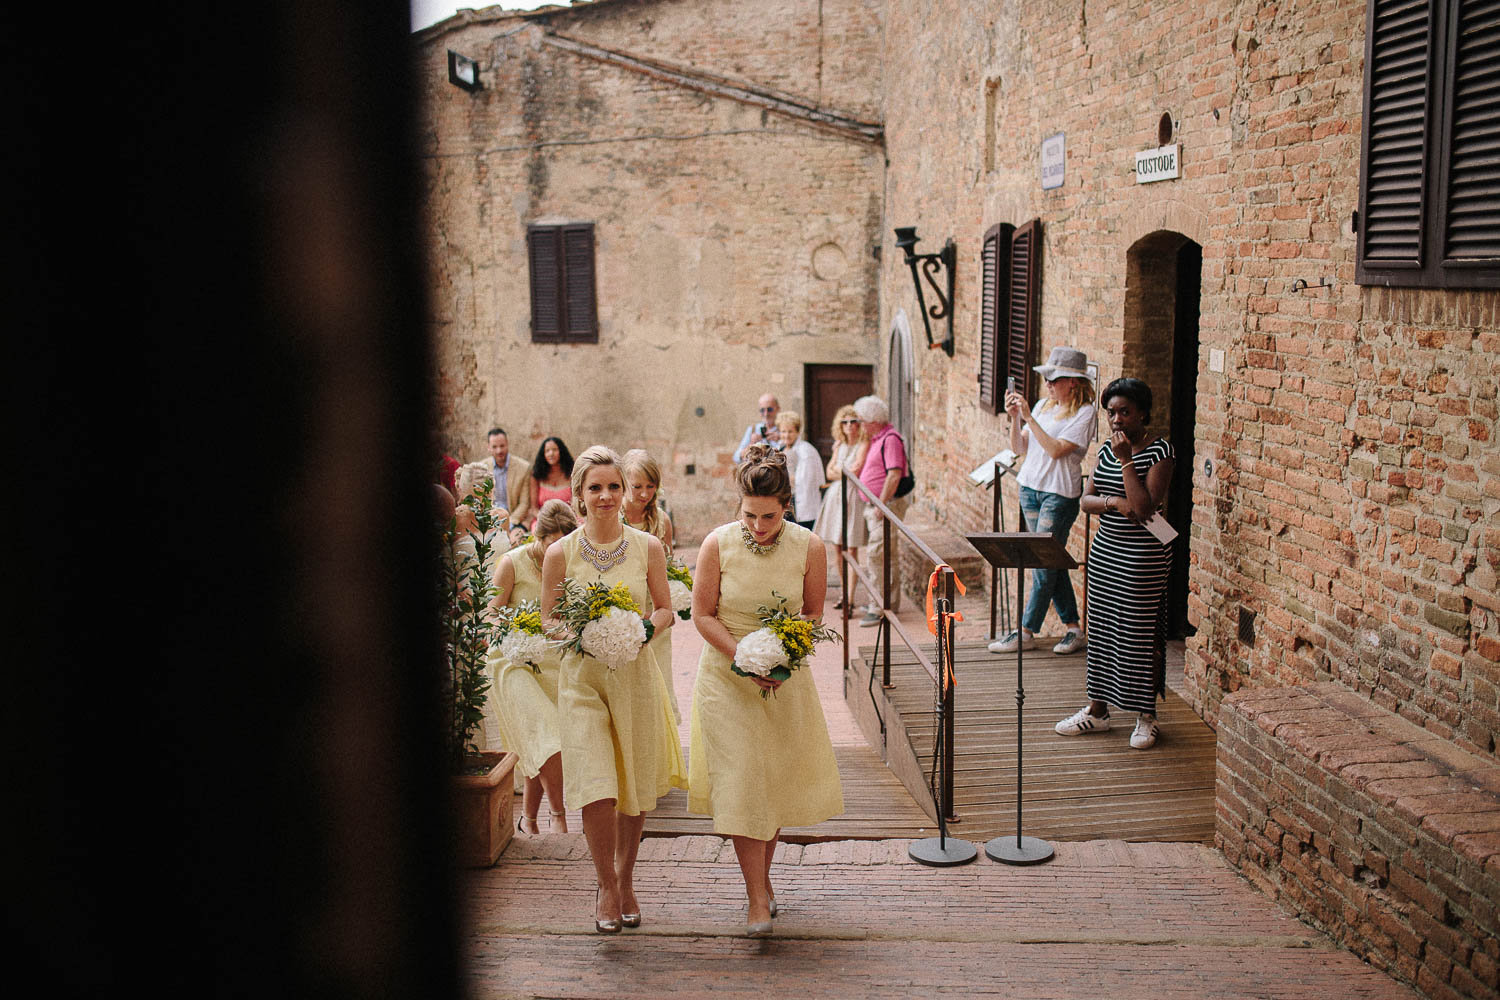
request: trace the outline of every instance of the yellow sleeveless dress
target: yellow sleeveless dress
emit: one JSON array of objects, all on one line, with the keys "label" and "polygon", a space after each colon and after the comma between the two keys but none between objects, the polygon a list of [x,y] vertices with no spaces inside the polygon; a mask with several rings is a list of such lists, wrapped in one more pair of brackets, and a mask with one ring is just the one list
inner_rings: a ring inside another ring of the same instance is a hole
[{"label": "yellow sleeveless dress", "polygon": [[[672,661],[672,637],[671,630],[664,630],[652,638],[649,644],[662,676],[668,694],[675,724],[681,724],[681,712],[675,690]],[[644,523],[633,523],[626,521],[628,526],[644,532],[646,529]],[[665,544],[664,527],[653,534]],[[676,627],[685,624],[682,620],[678,619]],[[666,552],[670,556],[671,550]]]},{"label": "yellow sleeveless dress", "polygon": [[[499,655],[497,647],[492,647],[488,659],[492,682],[488,701],[494,703],[498,720],[502,746],[517,753],[521,772],[528,778],[536,777],[544,763],[561,749],[558,708],[560,656],[555,647],[549,649],[541,664],[541,674],[534,673],[528,665],[512,663]],[[500,557],[510,561],[515,579],[510,601],[511,607],[525,600],[541,600],[540,575],[530,555],[531,544]]]},{"label": "yellow sleeveless dress", "polygon": [[[672,787],[686,787],[686,768],[666,692],[649,643],[634,662],[613,670],[589,655],[566,651],[562,658],[559,702],[565,801],[572,810],[602,799],[615,799],[617,812],[632,816],[654,809],[657,799]],[[582,556],[579,544],[582,526],[560,541],[566,558],[566,575],[583,583],[626,584],[644,614],[654,610],[647,586],[647,549],[649,534],[621,525],[629,543],[622,562],[602,572]]]},{"label": "yellow sleeveless dress", "polygon": [[[783,827],[814,825],[844,811],[841,784],[826,722],[809,667],[796,670],[774,695],[764,699],[754,680],[731,673],[729,658],[705,643],[696,680],[691,713],[689,809],[694,812],[712,814],[715,833],[769,840]],[[773,604],[772,591],[788,598],[790,607],[800,608],[810,530],[787,521],[775,549],[766,554],[754,554],[744,545],[738,521],[716,528],[721,572],[717,616],[737,641],[759,628],[758,606]]]}]

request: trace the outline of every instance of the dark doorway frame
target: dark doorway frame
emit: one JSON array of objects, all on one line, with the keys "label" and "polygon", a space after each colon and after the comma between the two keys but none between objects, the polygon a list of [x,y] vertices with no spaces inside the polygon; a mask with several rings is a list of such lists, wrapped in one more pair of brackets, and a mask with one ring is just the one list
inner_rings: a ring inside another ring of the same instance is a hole
[{"label": "dark doorway frame", "polygon": [[803,437],[817,448],[826,465],[833,455],[832,421],[839,408],[873,392],[874,366],[866,364],[828,364],[804,363],[804,388]]}]

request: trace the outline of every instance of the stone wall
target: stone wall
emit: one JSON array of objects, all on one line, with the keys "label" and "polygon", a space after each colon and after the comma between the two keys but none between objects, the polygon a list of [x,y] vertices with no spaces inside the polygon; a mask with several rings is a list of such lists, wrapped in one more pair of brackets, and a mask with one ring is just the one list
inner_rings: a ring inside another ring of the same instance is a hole
[{"label": "stone wall", "polygon": [[[1494,756],[1500,725],[1500,447],[1496,442],[1496,388],[1500,375],[1500,293],[1373,289],[1353,284],[1365,11],[1362,0],[1032,3],[973,4],[893,0],[887,7],[884,62],[887,171],[880,291],[882,337],[900,310],[916,315],[911,279],[893,246],[892,227],[916,224],[927,251],[953,236],[959,247],[956,357],[918,350],[915,456],[924,478],[915,502],[926,514],[966,531],[989,524],[989,501],[963,475],[1005,444],[1006,421],[978,407],[979,257],[983,233],[993,223],[1043,220],[1041,354],[1060,343],[1081,347],[1102,364],[1104,377],[1140,375],[1167,396],[1171,367],[1182,364],[1195,397],[1194,466],[1178,468],[1176,488],[1193,490],[1186,688],[1195,707],[1212,723],[1223,695],[1238,688],[1335,680],[1463,747]],[[1197,356],[1175,357],[1154,258],[1185,237],[1203,248]],[[1132,154],[1155,146],[1161,115],[1171,117],[1183,167],[1178,180],[1136,184]],[[1040,144],[1058,131],[1067,134],[1066,183],[1053,192],[1040,189]],[[1160,402],[1153,426],[1172,432]]]},{"label": "stone wall", "polygon": [[[494,423],[507,427],[513,450],[529,459],[543,436],[559,434],[576,454],[591,443],[648,448],[660,461],[681,537],[690,542],[734,514],[729,458],[763,391],[776,392],[784,408],[803,410],[804,363],[873,363],[877,338],[876,264],[869,249],[877,239],[884,152],[880,142],[713,93],[714,83],[751,88],[878,125],[881,31],[877,0],[612,0],[578,9],[509,16],[494,10],[461,14],[415,37],[427,126],[421,139],[428,207],[429,308],[438,347],[440,427],[446,449],[465,460],[484,455],[484,431]],[[600,336],[598,345],[532,345],[525,226],[566,221],[595,223]],[[552,35],[703,77],[709,87],[697,89],[549,44]],[[448,48],[479,60],[484,89],[471,95],[445,79]]]}]

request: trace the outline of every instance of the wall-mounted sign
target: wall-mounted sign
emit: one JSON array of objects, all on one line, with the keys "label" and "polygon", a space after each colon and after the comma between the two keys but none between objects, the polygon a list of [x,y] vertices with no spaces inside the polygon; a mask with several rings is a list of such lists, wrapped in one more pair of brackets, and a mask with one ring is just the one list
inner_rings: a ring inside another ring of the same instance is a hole
[{"label": "wall-mounted sign", "polygon": [[1136,183],[1147,183],[1180,177],[1179,144],[1173,144],[1135,153]]},{"label": "wall-mounted sign", "polygon": [[1065,168],[1065,133],[1058,133],[1043,140],[1041,148],[1041,186],[1044,191],[1063,187]]}]

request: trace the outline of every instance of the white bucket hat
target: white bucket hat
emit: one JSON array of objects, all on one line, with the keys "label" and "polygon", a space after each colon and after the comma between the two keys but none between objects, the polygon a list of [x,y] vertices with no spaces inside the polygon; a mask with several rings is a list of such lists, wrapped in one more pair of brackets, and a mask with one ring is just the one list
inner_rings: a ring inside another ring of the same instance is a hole
[{"label": "white bucket hat", "polygon": [[1087,358],[1085,352],[1069,347],[1054,347],[1051,351],[1046,364],[1035,366],[1033,370],[1039,373],[1049,382],[1058,378],[1069,377],[1083,378],[1091,382],[1093,381],[1087,370]]}]

